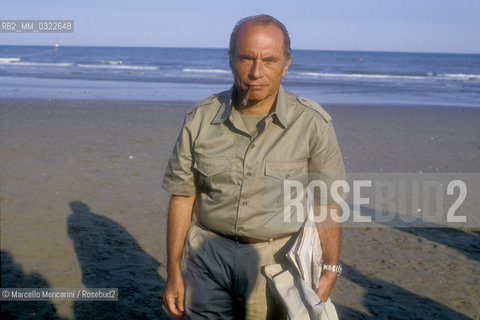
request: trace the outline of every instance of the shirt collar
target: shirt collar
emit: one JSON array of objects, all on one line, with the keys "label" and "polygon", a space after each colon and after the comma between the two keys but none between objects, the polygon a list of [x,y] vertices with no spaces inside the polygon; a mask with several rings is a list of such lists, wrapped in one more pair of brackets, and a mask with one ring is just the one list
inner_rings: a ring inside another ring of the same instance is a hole
[{"label": "shirt collar", "polygon": [[213,124],[217,124],[222,123],[227,119],[228,119],[231,113],[231,111],[233,107],[233,102],[232,98],[236,91],[236,90],[235,86],[232,86],[230,90],[226,91],[223,92],[218,95],[218,100],[220,103],[217,113],[215,117],[212,121],[211,123]]},{"label": "shirt collar", "polygon": [[[218,95],[218,99],[220,103],[219,108],[215,117],[211,123],[216,124],[223,123],[227,119],[228,119],[232,111],[233,105],[235,100],[236,91],[236,87],[232,86],[230,90],[224,92]],[[287,128],[287,95],[282,85],[280,85],[277,96],[276,103],[274,110],[271,115],[272,117],[274,116],[278,119],[279,125],[283,128]]]},{"label": "shirt collar", "polygon": [[287,95],[281,84],[278,91],[278,93],[276,103],[275,110],[273,113],[279,121],[279,125],[284,128],[288,128],[287,115]]}]

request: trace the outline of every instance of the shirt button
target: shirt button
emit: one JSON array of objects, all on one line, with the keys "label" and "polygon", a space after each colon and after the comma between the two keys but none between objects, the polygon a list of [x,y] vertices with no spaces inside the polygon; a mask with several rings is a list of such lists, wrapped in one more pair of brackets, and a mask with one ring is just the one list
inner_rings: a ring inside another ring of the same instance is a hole
[{"label": "shirt button", "polygon": [[252,143],[251,145],[251,149],[253,149],[255,146],[256,145]]},{"label": "shirt button", "polygon": [[241,231],[245,231],[245,229],[242,225],[239,229]]},{"label": "shirt button", "polygon": [[242,205],[245,206],[248,204],[248,201],[244,200],[243,202],[242,200]]},{"label": "shirt button", "polygon": [[246,176],[247,174],[247,177],[251,177],[252,175],[252,173],[251,172],[247,172]]}]

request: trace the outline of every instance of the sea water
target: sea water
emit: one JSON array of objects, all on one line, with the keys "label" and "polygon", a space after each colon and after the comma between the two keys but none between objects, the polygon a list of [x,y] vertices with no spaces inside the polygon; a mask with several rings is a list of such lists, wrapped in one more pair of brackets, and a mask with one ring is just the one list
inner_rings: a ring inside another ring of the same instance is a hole
[{"label": "sea water", "polygon": [[[228,49],[121,47],[84,47],[0,46],[0,98],[102,99],[184,101],[199,101],[212,94],[230,88],[233,79],[229,66]],[[291,65],[283,82],[286,89],[299,95],[308,97],[324,104],[360,104],[457,106],[480,107],[480,54],[449,54],[337,51],[293,50]]]}]

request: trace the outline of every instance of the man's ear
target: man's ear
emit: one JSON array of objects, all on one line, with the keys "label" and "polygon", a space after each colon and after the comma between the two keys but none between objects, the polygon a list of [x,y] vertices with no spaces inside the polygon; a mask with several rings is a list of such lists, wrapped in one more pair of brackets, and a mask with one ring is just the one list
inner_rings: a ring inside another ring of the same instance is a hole
[{"label": "man's ear", "polygon": [[291,56],[286,62],[282,72],[282,78],[285,77],[287,71],[290,65],[291,61]]},{"label": "man's ear", "polygon": [[229,63],[232,73],[234,72],[233,60],[234,58],[232,54],[229,54]]}]

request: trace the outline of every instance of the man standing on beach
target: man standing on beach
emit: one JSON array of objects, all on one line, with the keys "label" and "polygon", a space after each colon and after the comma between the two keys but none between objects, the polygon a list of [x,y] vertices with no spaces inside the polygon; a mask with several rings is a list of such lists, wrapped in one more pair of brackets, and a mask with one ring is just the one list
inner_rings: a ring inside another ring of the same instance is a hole
[{"label": "man standing on beach", "polygon": [[[210,96],[187,114],[164,176],[163,187],[172,194],[169,211],[167,243],[168,249],[167,281],[164,298],[168,310],[175,315],[186,315],[188,319],[281,319],[282,309],[269,292],[262,267],[272,263],[288,264],[285,254],[294,240],[293,235],[300,229],[301,224],[286,223],[283,208],[284,180],[309,179],[313,173],[328,177],[344,177],[343,163],[329,115],[317,104],[310,100],[294,96],[283,89],[281,82],[289,67],[291,60],[290,40],[285,25],[267,14],[243,19],[236,24],[230,39],[230,65],[234,78],[234,85],[230,90]],[[330,267],[321,274],[317,295],[324,301],[328,299],[337,277],[339,260],[340,232],[338,224],[317,224],[325,262]],[[340,209],[328,196],[326,202],[315,202],[315,210],[326,209],[327,217]],[[181,261],[185,245],[186,270],[182,276]],[[197,220],[192,224],[192,212]]]}]

